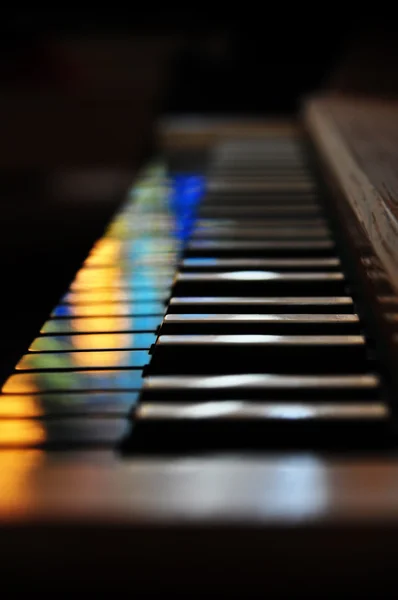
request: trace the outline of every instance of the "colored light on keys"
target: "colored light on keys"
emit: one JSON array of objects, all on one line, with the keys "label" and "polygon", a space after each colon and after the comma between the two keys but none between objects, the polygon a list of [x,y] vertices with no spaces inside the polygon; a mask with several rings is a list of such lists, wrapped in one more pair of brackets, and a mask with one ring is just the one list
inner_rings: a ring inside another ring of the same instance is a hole
[{"label": "colored light on keys", "polygon": [[51,313],[51,317],[75,317],[120,316],[141,316],[162,314],[165,309],[164,303],[160,302],[132,303],[114,303],[96,303],[91,305],[81,304],[74,305],[64,304],[58,305]]},{"label": "colored light on keys", "polygon": [[127,390],[136,391],[140,389],[142,385],[142,374],[141,370],[105,370],[103,371],[46,372],[34,373],[19,373],[10,376],[3,386],[2,393],[19,394],[25,393],[28,394],[44,392],[91,391],[110,391]]},{"label": "colored light on keys", "polygon": [[40,353],[31,353],[24,355],[16,366],[16,370],[49,370],[72,369],[87,369],[91,368],[95,369],[106,368],[143,368],[149,361],[149,355],[147,351],[127,351],[119,350],[117,351],[94,351],[64,352],[52,353],[48,352]]},{"label": "colored light on keys", "polygon": [[30,419],[6,419],[0,421],[0,447],[27,447],[41,445],[46,441],[46,431],[41,421]]},{"label": "colored light on keys", "polygon": [[109,392],[65,393],[60,392],[56,393],[34,394],[4,394],[0,395],[0,419],[7,418],[19,419],[23,418],[28,419],[40,417],[69,416],[101,415],[128,416],[133,407],[138,402],[138,392]]},{"label": "colored light on keys", "polygon": [[43,412],[40,405],[37,402],[34,396],[28,396],[22,395],[18,396],[14,395],[0,395],[0,419],[5,417],[7,418],[11,417],[16,418],[33,418],[42,416]]},{"label": "colored light on keys", "polygon": [[155,332],[162,320],[162,315],[154,317],[95,317],[68,319],[51,319],[44,324],[40,333],[47,334],[89,333],[94,332],[100,333],[123,332]]},{"label": "colored light on keys", "polygon": [[73,292],[68,292],[62,299],[62,303],[79,304],[98,304],[121,303],[139,303],[155,301],[161,302],[165,302],[167,297],[167,292],[152,289],[136,290],[138,291],[127,290],[99,289],[91,291],[87,290]]},{"label": "colored light on keys", "polygon": [[77,350],[91,350],[148,349],[156,340],[156,335],[152,333],[98,333],[94,334],[85,334],[67,335],[51,336],[47,335],[38,337],[34,340],[29,349],[30,352],[67,352]]}]

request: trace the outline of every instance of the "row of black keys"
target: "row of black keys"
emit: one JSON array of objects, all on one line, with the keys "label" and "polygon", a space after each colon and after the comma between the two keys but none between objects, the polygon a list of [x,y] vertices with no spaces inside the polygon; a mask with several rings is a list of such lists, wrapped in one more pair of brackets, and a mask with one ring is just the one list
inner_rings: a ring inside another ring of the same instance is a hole
[{"label": "row of black keys", "polygon": [[[210,192],[199,208],[197,221],[175,279],[171,298],[154,347],[134,417],[133,431],[126,445],[129,451],[149,453],[208,451],[304,448],[365,449],[385,448],[391,441],[388,432],[388,413],[374,355],[355,309],[349,285],[342,272],[333,237],[329,229],[312,180],[305,169],[288,172],[281,167],[274,180],[268,174],[261,179],[251,171],[234,177],[232,169],[218,169]],[[247,191],[247,202],[242,202],[242,189]]]}]

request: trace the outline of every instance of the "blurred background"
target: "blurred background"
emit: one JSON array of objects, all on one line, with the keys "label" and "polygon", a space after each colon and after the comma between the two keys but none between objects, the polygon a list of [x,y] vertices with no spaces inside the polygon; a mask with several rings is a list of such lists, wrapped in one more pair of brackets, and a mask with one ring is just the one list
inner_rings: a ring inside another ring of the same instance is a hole
[{"label": "blurred background", "polygon": [[[266,5],[257,13],[229,7],[219,16],[196,9],[159,9],[139,7],[130,10],[111,7],[87,10],[58,6],[54,9],[7,9],[0,25],[0,95],[7,147],[3,143],[0,158],[3,164],[57,164],[61,160],[73,163],[124,163],[129,166],[147,141],[157,116],[165,114],[270,115],[290,114],[296,111],[303,97],[322,88],[358,88],[358,77],[380,74],[380,64],[372,68],[375,50],[383,39],[383,70],[391,63],[395,71],[394,35],[388,36],[388,29],[394,32],[394,19],[385,14],[367,16],[364,12],[351,18],[348,14],[324,9],[301,9],[295,13],[290,7],[270,8]],[[354,59],[358,61],[358,47],[361,47],[363,65],[343,81],[342,69]]]},{"label": "blurred background", "polygon": [[3,231],[0,240],[0,263],[3,287],[0,316],[0,364],[6,373],[35,334],[51,309],[66,288],[89,249],[121,202],[139,167],[154,150],[158,119],[177,115],[228,116],[291,116],[298,111],[303,98],[323,88],[337,93],[364,93],[395,97],[396,35],[387,35],[394,23],[385,13],[381,22],[377,15],[351,17],[329,7],[295,12],[285,5],[271,11],[267,4],[255,12],[240,5],[218,16],[193,5],[183,9],[136,6],[122,9],[110,4],[104,8],[80,9],[58,4],[47,9],[5,8],[0,23],[0,202]]}]

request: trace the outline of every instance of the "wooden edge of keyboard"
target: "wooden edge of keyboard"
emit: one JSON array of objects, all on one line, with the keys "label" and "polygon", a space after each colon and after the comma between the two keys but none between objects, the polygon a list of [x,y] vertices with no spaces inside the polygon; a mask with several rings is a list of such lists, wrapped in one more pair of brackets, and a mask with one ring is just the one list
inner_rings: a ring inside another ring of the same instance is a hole
[{"label": "wooden edge of keyboard", "polygon": [[[386,597],[396,581],[396,539],[398,516],[398,464],[381,458],[331,459],[312,456],[276,455],[265,458],[240,460],[235,457],[198,459],[191,458],[123,461],[111,452],[61,452],[45,454],[39,451],[3,450],[1,454],[2,491],[0,497],[2,589],[37,586],[52,593],[61,585],[64,593],[84,590],[119,593],[133,584],[135,593],[145,592],[145,597],[164,597],[164,591],[174,592],[176,598],[186,597],[194,582],[195,597],[224,597],[226,587],[233,587],[237,593],[232,597],[251,598],[274,597],[290,599],[293,588],[307,598],[346,597],[342,590],[376,589],[375,598]],[[325,580],[330,594],[325,595]]]},{"label": "wooden edge of keyboard", "polygon": [[328,97],[310,98],[304,106],[304,121],[315,147],[329,167],[345,197],[368,236],[394,287],[398,290],[398,176],[396,167],[398,159],[398,103]]},{"label": "wooden edge of keyboard", "polygon": [[0,497],[0,526],[46,523],[110,526],[121,524],[125,527],[160,526],[245,526],[286,528],[295,527],[360,526],[366,529],[388,523],[394,527],[398,519],[398,463],[381,456],[316,457],[308,453],[276,453],[268,457],[212,455],[205,457],[188,456],[177,458],[158,457],[124,460],[110,451],[76,451],[45,453],[38,450],[10,450],[1,452],[2,493]]}]

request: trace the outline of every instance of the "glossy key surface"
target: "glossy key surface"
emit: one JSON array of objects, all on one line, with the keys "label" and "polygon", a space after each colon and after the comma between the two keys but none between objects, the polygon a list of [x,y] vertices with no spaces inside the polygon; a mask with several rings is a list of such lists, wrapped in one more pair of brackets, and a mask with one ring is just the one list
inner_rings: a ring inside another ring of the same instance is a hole
[{"label": "glossy key surface", "polygon": [[189,295],[188,292],[196,296],[201,292],[205,295],[214,294],[227,295],[235,293],[239,295],[253,295],[257,293],[264,297],[266,294],[273,295],[284,292],[288,295],[324,295],[343,294],[345,290],[345,278],[342,272],[283,272],[259,270],[239,270],[233,271],[202,273],[179,273],[174,280],[173,293],[180,296]]},{"label": "glossy key surface", "polygon": [[37,447],[54,448],[74,448],[95,447],[100,448],[113,447],[128,433],[129,423],[128,419],[117,417],[91,417],[55,418],[41,420],[17,419],[8,419],[0,421],[0,449]]},{"label": "glossy key surface", "polygon": [[156,338],[155,333],[96,333],[92,334],[60,335],[45,335],[37,337],[32,343],[28,350],[31,352],[67,352],[93,350],[132,350],[147,349],[155,342]]},{"label": "glossy key surface", "polygon": [[67,318],[56,318],[48,320],[43,326],[41,330],[41,334],[57,334],[90,333],[94,332],[103,333],[134,332],[154,332],[160,323],[163,315],[159,314],[158,316],[136,317],[98,317],[76,318],[69,319]]},{"label": "glossy key surface", "polygon": [[329,333],[334,335],[339,333],[360,332],[358,315],[352,314],[220,314],[194,314],[172,314],[165,315],[160,331],[162,335],[168,333],[239,333],[298,333],[315,333],[322,334]]},{"label": "glossy key surface", "polygon": [[216,271],[258,270],[273,271],[279,272],[286,271],[303,271],[308,272],[313,270],[322,272],[339,270],[342,266],[338,258],[312,258],[307,259],[287,258],[224,258],[185,258],[179,266],[180,270],[189,272]]},{"label": "glossy key surface", "polygon": [[0,420],[4,418],[25,419],[43,417],[65,416],[104,415],[127,416],[138,399],[138,392],[57,392],[59,393],[5,394],[0,395]]},{"label": "glossy key surface", "polygon": [[89,305],[98,304],[104,305],[111,303],[146,303],[154,301],[163,302],[167,299],[167,292],[162,291],[155,289],[148,288],[139,290],[122,290],[104,289],[77,291],[69,291],[62,299],[62,303],[79,304],[85,304]]},{"label": "glossy key surface", "polygon": [[378,376],[372,373],[360,374],[313,375],[291,374],[238,373],[218,375],[167,375],[163,376],[155,375],[145,378],[142,390],[142,399],[159,401],[168,400],[188,401],[192,398],[227,399],[248,399],[254,397],[258,400],[265,401],[270,401],[283,398],[289,401],[302,400],[307,401],[311,399],[321,403],[327,398],[337,401],[376,399],[380,391],[380,381]]},{"label": "glossy key surface", "polygon": [[311,373],[362,372],[370,368],[367,362],[367,351],[364,337],[360,335],[267,335],[266,334],[190,334],[160,335],[153,349],[151,363],[149,368],[151,373],[236,373],[253,370],[255,372]]},{"label": "glossy key surface", "polygon": [[162,314],[165,308],[164,302],[152,302],[128,303],[124,302],[120,303],[113,302],[103,303],[99,302],[91,304],[82,303],[72,304],[60,304],[52,311],[51,316],[68,318],[79,317],[88,317],[127,316],[138,317],[142,316]]},{"label": "glossy key surface", "polygon": [[136,391],[140,389],[142,385],[142,371],[138,369],[134,370],[60,371],[35,372],[12,374],[2,387],[2,392],[19,394],[24,393],[28,394],[45,392],[106,391],[120,391],[127,390]]},{"label": "glossy key surface", "polygon": [[149,356],[147,351],[122,350],[98,350],[96,351],[62,352],[55,353],[47,352],[40,353],[38,352],[32,352],[23,356],[16,366],[16,370],[20,371],[33,370],[63,370],[125,368],[143,368],[148,362]]}]

